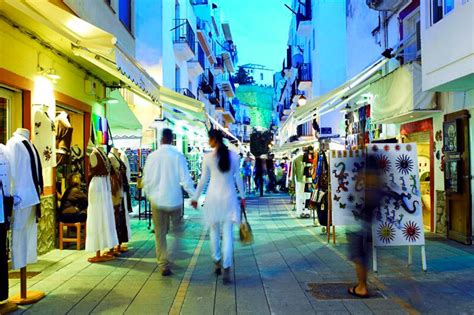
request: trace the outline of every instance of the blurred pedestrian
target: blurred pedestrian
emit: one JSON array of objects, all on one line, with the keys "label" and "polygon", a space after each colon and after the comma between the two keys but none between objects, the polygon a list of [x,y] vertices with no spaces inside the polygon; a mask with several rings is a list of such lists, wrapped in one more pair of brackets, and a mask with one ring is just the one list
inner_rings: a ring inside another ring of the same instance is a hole
[{"label": "blurred pedestrian", "polygon": [[275,172],[274,155],[269,155],[267,159],[266,160],[266,166],[268,178],[268,191],[271,192],[276,193],[276,177]]},{"label": "blurred pedestrian", "polygon": [[183,227],[181,215],[183,203],[183,196],[182,187],[190,195],[195,194],[194,183],[190,175],[186,159],[172,144],[173,140],[173,132],[169,129],[163,129],[162,133],[161,146],[147,157],[143,176],[144,189],[152,207],[152,216],[154,227],[156,246],[156,253],[159,267],[162,275],[167,276],[172,274],[170,267],[170,260],[166,240],[166,236],[169,230],[173,234],[174,238],[171,254],[175,254],[179,248],[179,242],[183,232]]},{"label": "blurred pedestrian", "polygon": [[264,178],[264,172],[263,161],[261,157],[257,157],[255,163],[255,177],[254,182],[255,180],[255,186],[257,191],[260,191],[260,197],[263,197],[264,185],[264,181],[263,176]]},{"label": "blurred pedestrian", "polygon": [[[212,254],[215,264],[215,274],[220,275],[224,267],[223,282],[225,284],[231,283],[230,272],[233,260],[233,224],[239,224],[241,219],[241,207],[245,207],[245,195],[242,178],[240,174],[240,168],[239,157],[236,153],[229,151],[228,147],[223,143],[223,134],[218,130],[212,129],[209,133],[209,145],[215,150],[204,156],[202,168],[202,175],[194,196],[192,202],[192,207],[197,208],[198,204],[198,199],[209,181],[204,206],[204,218],[206,225],[210,227],[210,234]],[[240,198],[240,206],[235,186],[238,188]],[[221,233],[223,246],[221,251]]]},{"label": "blurred pedestrian", "polygon": [[243,162],[242,167],[242,172],[244,181],[245,191],[250,194],[251,188],[252,168],[252,161],[251,154],[252,153],[248,152],[246,157]]},{"label": "blurred pedestrian", "polygon": [[369,292],[367,284],[368,264],[370,249],[369,242],[371,235],[371,227],[373,214],[375,210],[380,204],[383,198],[382,184],[382,175],[379,170],[377,161],[374,155],[370,154],[367,158],[365,181],[365,206],[357,216],[356,220],[357,224],[349,227],[347,234],[349,242],[349,258],[354,262],[356,274],[358,280],[358,284],[348,289],[348,293],[359,298],[369,298]]}]

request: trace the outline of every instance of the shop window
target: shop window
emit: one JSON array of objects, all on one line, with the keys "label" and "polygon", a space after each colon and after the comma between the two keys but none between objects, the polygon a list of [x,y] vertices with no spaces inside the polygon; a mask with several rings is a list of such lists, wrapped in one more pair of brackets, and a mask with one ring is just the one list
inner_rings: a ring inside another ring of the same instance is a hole
[{"label": "shop window", "polygon": [[119,0],[119,19],[129,32],[133,31],[132,30],[132,0]]}]

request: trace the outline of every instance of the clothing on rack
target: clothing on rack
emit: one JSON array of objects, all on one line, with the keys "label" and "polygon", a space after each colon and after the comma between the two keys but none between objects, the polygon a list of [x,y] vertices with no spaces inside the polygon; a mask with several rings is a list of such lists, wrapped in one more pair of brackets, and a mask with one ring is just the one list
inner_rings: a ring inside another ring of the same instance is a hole
[{"label": "clothing on rack", "polygon": [[34,115],[34,134],[33,143],[37,149],[39,153],[41,159],[41,163],[44,168],[49,167],[56,167],[56,129],[54,121],[50,119],[48,113],[40,110],[37,110]]}]

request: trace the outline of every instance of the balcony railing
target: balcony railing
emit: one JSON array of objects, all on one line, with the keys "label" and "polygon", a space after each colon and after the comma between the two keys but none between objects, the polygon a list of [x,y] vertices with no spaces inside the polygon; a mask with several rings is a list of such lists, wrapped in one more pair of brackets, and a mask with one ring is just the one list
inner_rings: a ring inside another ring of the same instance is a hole
[{"label": "balcony railing", "polygon": [[217,106],[220,106],[221,104],[221,99],[220,90],[217,86],[214,91],[214,93],[212,93],[209,99],[209,101],[213,104]]},{"label": "balcony railing", "polygon": [[206,69],[204,73],[201,76],[200,86],[203,93],[207,94],[211,94],[214,90],[214,77],[210,69]]},{"label": "balcony railing", "polygon": [[175,24],[173,42],[176,43],[188,43],[189,46],[193,52],[194,54],[195,52],[195,34],[188,20],[186,19],[175,19]]},{"label": "balcony railing", "polygon": [[196,99],[196,96],[187,88],[177,88],[176,91],[177,92],[191,98]]},{"label": "balcony railing", "polygon": [[311,63],[305,63],[303,64],[301,64],[298,73],[298,80],[301,81],[312,81]]},{"label": "balcony railing", "polygon": [[305,0],[304,3],[300,3],[299,6],[298,12],[296,15],[297,28],[299,26],[300,22],[304,21],[308,21],[312,19],[311,0]]},{"label": "balcony railing", "polygon": [[205,55],[204,51],[199,43],[197,43],[198,49],[198,61],[202,68],[203,69],[205,69]]},{"label": "balcony railing", "polygon": [[208,4],[208,0],[190,0],[191,5],[206,5]]}]

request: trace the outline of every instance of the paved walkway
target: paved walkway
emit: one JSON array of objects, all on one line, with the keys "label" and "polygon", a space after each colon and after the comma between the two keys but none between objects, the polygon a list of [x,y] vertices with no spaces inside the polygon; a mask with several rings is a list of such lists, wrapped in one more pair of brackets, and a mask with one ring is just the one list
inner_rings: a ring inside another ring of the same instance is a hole
[{"label": "paved walkway", "polygon": [[[92,254],[73,250],[53,251],[41,257],[37,264],[30,266],[28,270],[42,272],[29,280],[29,288],[46,291],[47,296],[35,305],[21,308],[17,313],[38,314],[219,314],[394,314],[420,313],[439,314],[474,314],[474,257],[472,248],[429,237],[427,245],[428,273],[422,272],[419,254],[416,250],[412,267],[406,265],[407,249],[384,249],[379,252],[379,273],[370,277],[371,285],[383,291],[380,298],[365,300],[340,299],[324,300],[314,298],[308,288],[308,283],[325,283],[354,282],[353,267],[346,259],[345,252],[347,245],[342,233],[338,233],[338,245],[328,245],[319,228],[312,227],[310,220],[294,219],[287,197],[275,195],[271,197],[248,200],[249,216],[255,234],[255,242],[253,246],[244,247],[236,242],[235,251],[234,285],[225,286],[212,273],[212,261],[209,255],[209,241],[200,224],[200,213],[193,210],[187,210],[186,229],[183,254],[178,257],[173,277],[162,277],[157,268],[154,256],[154,237],[146,228],[146,221],[133,221],[134,238],[130,245],[130,251],[115,261],[102,264],[89,264],[86,259]],[[19,290],[18,280],[11,280],[11,294]]]}]

